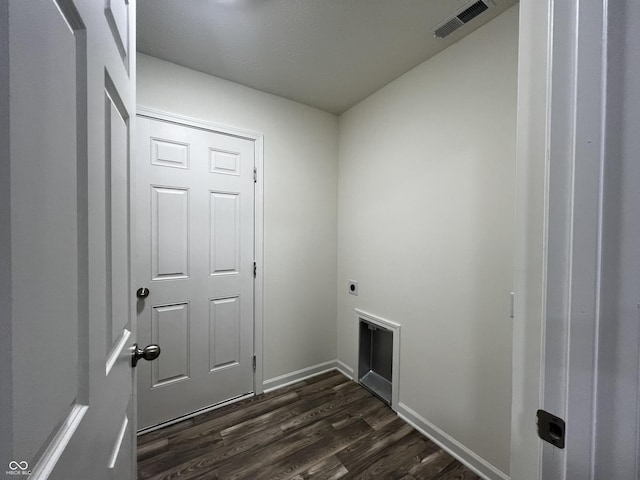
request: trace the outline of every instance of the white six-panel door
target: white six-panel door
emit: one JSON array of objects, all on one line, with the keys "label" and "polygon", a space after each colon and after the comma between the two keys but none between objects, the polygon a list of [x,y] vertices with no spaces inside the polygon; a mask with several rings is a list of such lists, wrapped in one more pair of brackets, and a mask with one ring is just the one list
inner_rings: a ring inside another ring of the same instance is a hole
[{"label": "white six-panel door", "polygon": [[137,300],[139,342],[158,344],[163,352],[156,362],[140,365],[138,373],[138,416],[140,429],[156,425],[238,396],[253,392],[254,244],[254,141],[141,116],[137,117],[136,201],[137,223],[136,246],[136,288],[149,288],[149,296]]},{"label": "white six-panel door", "polygon": [[130,282],[130,235],[129,186],[130,148],[135,106],[135,6],[132,0],[13,0],[9,1],[11,166],[11,273],[12,305],[10,314],[12,343],[12,455],[0,468],[22,475],[31,471],[31,479],[135,479],[135,431],[134,376],[129,352],[135,336],[134,302]]}]

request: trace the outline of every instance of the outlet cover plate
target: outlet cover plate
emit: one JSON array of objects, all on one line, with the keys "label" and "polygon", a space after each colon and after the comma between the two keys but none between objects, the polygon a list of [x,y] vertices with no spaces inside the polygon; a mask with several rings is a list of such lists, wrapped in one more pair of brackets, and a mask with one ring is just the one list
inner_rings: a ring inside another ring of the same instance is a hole
[{"label": "outlet cover plate", "polygon": [[348,280],[348,293],[349,293],[356,296],[358,295],[358,282],[353,280]]}]

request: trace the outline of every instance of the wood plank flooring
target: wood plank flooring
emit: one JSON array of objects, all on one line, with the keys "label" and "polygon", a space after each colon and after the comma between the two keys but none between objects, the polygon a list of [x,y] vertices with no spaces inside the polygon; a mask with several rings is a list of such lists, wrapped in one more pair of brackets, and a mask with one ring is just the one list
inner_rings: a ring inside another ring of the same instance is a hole
[{"label": "wood plank flooring", "polygon": [[279,390],[251,398],[138,437],[138,480],[167,480],[242,479],[259,480],[290,479],[294,480],[371,479],[479,480],[480,478],[402,420],[385,404],[359,385],[337,372],[333,371]]}]

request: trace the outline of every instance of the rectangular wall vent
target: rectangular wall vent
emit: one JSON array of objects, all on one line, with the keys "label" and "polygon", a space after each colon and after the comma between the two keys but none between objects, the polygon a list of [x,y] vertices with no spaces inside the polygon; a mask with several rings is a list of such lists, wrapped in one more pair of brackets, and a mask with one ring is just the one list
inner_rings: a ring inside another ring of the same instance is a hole
[{"label": "rectangular wall vent", "polygon": [[463,9],[453,16],[446,19],[433,29],[434,36],[438,38],[444,38],[452,33],[494,5],[490,0],[480,0],[466,5]]}]

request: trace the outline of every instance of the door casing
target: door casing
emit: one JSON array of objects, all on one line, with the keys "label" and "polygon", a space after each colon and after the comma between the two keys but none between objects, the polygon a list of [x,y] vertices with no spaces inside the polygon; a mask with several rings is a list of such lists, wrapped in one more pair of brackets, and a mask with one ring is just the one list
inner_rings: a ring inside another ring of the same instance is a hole
[{"label": "door casing", "polygon": [[[622,13],[626,5],[637,17],[639,10],[635,2],[520,0],[516,250],[515,259],[515,311],[513,341],[513,388],[511,457],[510,474],[513,479],[599,478],[598,470],[612,471],[598,454],[599,445],[608,439],[600,433],[613,433],[620,442],[621,418],[634,425],[639,418],[637,376],[628,386],[636,392],[630,396],[631,411],[602,412],[604,403],[614,400],[621,393],[606,388],[606,381],[619,374],[606,363],[611,345],[603,342],[602,333],[622,325],[630,332],[631,309],[637,311],[635,303],[622,296],[633,289],[637,299],[637,281],[633,282],[627,265],[637,261],[638,249],[631,249],[629,221],[640,216],[640,203],[631,200],[638,190],[631,181],[621,182],[622,166],[633,162],[611,147],[620,143],[616,135],[632,126],[620,127],[633,115],[638,120],[638,103],[619,86],[624,71],[628,85],[637,85],[638,69],[621,52],[625,37],[638,39],[638,24]],[[536,437],[536,409],[543,408],[567,421],[565,450],[555,448]],[[618,269],[612,267],[605,248],[618,239],[626,240],[625,261]],[[630,307],[626,317],[603,316],[603,302],[613,300]],[[623,355],[638,359],[638,343],[632,336]],[[620,298],[606,288],[618,278],[625,279]],[[640,439],[636,430],[623,439],[637,449]],[[626,466],[637,471],[626,478],[637,477],[638,459],[630,455]],[[621,202],[617,209],[611,209],[611,190],[619,190],[612,200]],[[627,94],[628,103],[617,97]],[[627,138],[627,148],[635,141]]]}]

